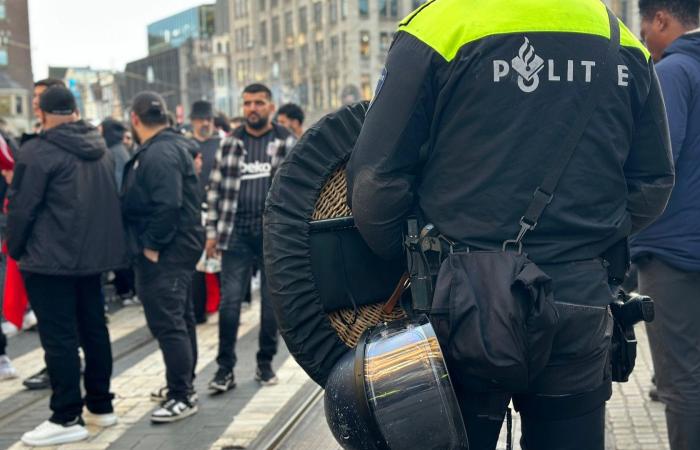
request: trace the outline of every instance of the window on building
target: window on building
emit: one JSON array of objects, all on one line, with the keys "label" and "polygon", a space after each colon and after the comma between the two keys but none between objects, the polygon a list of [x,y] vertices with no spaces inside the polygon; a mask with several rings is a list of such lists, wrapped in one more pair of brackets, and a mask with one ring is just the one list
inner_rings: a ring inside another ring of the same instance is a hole
[{"label": "window on building", "polygon": [[0,66],[7,66],[8,64],[8,53],[6,48],[2,48],[1,50],[0,48]]},{"label": "window on building", "polygon": [[216,73],[216,83],[218,87],[225,87],[227,82],[226,77],[225,70],[222,68],[217,68]]},{"label": "window on building", "polygon": [[315,44],[315,56],[317,64],[319,64],[323,62],[324,42],[322,41],[316,41]]},{"label": "window on building", "polygon": [[313,103],[314,109],[318,110],[323,108],[323,88],[321,80],[317,78],[312,80],[313,89],[312,87],[313,97]]},{"label": "window on building", "polygon": [[359,14],[361,18],[368,18],[369,16],[369,0],[359,0]]},{"label": "window on building", "polygon": [[261,11],[265,11],[266,7],[266,0],[259,0],[259,10]]},{"label": "window on building", "polygon": [[380,35],[380,51],[383,53],[388,52],[389,48],[391,44],[392,35],[389,33],[385,32],[381,32]]},{"label": "window on building", "polygon": [[342,20],[343,20],[347,19],[348,15],[348,11],[347,0],[340,0],[340,15]]},{"label": "window on building", "polygon": [[267,22],[265,21],[261,21],[260,24],[259,33],[259,37],[260,45],[262,46],[266,46],[267,44]]},{"label": "window on building", "polygon": [[360,39],[360,54],[362,58],[366,59],[370,57],[370,33],[367,31],[361,31],[359,41]]},{"label": "window on building", "polygon": [[293,14],[290,10],[285,13],[284,19],[285,25],[285,37],[292,37],[293,39],[294,31],[293,18]]},{"label": "window on building", "polygon": [[11,116],[13,112],[13,107],[12,103],[13,99],[12,96],[0,96],[0,116]]},{"label": "window on building", "polygon": [[328,77],[328,106],[331,108],[336,108],[340,106],[339,80],[337,75]]},{"label": "window on building", "polygon": [[295,60],[294,53],[295,55],[294,48],[288,48],[286,51],[286,67],[287,69],[291,69],[295,67]]},{"label": "window on building", "polygon": [[332,24],[336,24],[338,21],[338,0],[328,0],[328,10],[329,22]]},{"label": "window on building", "polygon": [[216,47],[217,50],[216,51],[217,54],[221,54],[222,52],[222,46],[221,42],[217,42]]},{"label": "window on building", "polygon": [[344,60],[347,56],[347,33],[343,32],[341,36],[341,55]]},{"label": "window on building", "polygon": [[339,55],[339,40],[338,36],[331,36],[330,41],[330,57],[334,59],[337,59]]},{"label": "window on building", "polygon": [[297,86],[297,90],[301,106],[305,108],[308,107],[309,102],[308,87],[308,81],[305,79],[300,82],[301,83]]},{"label": "window on building", "polygon": [[315,29],[319,29],[322,28],[322,13],[323,7],[321,2],[315,2],[313,5],[313,17],[314,25]]},{"label": "window on building", "polygon": [[308,66],[308,45],[305,44],[300,47],[300,68],[304,68]]},{"label": "window on building", "polygon": [[385,18],[398,18],[398,0],[379,0],[379,9],[380,17]]},{"label": "window on building", "polygon": [[299,27],[299,33],[304,34],[306,34],[308,30],[307,11],[307,7],[305,6],[300,8],[299,9],[298,15]]},{"label": "window on building", "polygon": [[274,45],[279,43],[281,38],[280,31],[280,21],[279,16],[276,16],[272,18],[272,31],[271,29],[272,37],[271,35],[273,45]]},{"label": "window on building", "polygon": [[364,73],[361,77],[361,91],[362,99],[367,101],[371,100],[373,95],[372,88],[370,81],[370,76]]},{"label": "window on building", "polygon": [[273,9],[279,6],[279,0],[270,0],[270,8]]},{"label": "window on building", "polygon": [[6,19],[6,1],[4,0],[0,0],[0,20],[2,20]]},{"label": "window on building", "polygon": [[421,6],[424,2],[424,0],[412,0],[412,7],[414,10]]},{"label": "window on building", "polygon": [[17,95],[16,97],[15,95],[15,111],[16,115],[21,116],[24,114],[24,98],[21,96]]}]

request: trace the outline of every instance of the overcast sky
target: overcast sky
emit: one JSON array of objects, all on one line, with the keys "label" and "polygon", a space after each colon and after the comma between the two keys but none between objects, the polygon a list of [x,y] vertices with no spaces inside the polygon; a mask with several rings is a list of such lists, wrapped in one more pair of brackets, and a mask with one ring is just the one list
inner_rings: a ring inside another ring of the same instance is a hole
[{"label": "overcast sky", "polygon": [[147,55],[147,41],[146,26],[150,23],[197,5],[214,2],[203,0],[29,0],[29,13],[34,79],[46,78],[49,66],[90,66],[94,68],[123,70],[126,63]]}]

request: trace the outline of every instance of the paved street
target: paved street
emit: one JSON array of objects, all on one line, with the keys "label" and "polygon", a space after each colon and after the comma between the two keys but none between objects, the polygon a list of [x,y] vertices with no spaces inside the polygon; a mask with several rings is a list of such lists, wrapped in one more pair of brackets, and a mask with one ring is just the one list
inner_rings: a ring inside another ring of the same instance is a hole
[{"label": "paved street", "polygon": [[[107,429],[90,428],[91,435],[89,441],[58,447],[62,450],[143,449],[206,449],[227,450],[251,448],[308,449],[334,450],[339,448],[330,435],[325,424],[322,401],[315,387],[287,353],[283,344],[275,361],[280,385],[262,389],[253,379],[259,315],[258,302],[254,301],[253,307],[243,314],[239,341],[240,361],[236,371],[238,386],[234,391],[220,396],[207,395],[206,385],[216,369],[217,317],[211,316],[208,323],[198,327],[200,354],[196,384],[200,397],[200,413],[178,424],[156,426],[149,423],[149,413],[156,405],[149,400],[149,393],[163,384],[163,364],[157,346],[146,329],[142,311],[137,307],[123,308],[110,316],[110,326],[115,362],[113,389],[117,396],[115,403],[121,421],[117,426]],[[651,363],[643,327],[638,327],[640,351],[636,370],[629,384],[616,386],[614,396],[608,407],[608,450],[668,449],[662,405],[649,401],[647,394],[651,376]],[[24,449],[19,440],[22,433],[48,417],[48,391],[29,392],[23,389],[20,380],[0,382],[0,449]],[[24,333],[10,340],[9,352],[22,376],[30,375],[43,367],[42,353],[35,333]],[[505,449],[505,429],[498,448]],[[518,438],[518,419],[514,416],[515,437]],[[305,407],[305,414],[298,418],[296,410]],[[279,432],[288,430],[284,436]]]}]

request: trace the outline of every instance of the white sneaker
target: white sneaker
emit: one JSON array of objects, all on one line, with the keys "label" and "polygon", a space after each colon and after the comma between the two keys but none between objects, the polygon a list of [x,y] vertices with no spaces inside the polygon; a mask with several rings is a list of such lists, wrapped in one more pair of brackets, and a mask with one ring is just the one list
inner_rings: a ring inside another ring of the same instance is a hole
[{"label": "white sneaker", "polygon": [[37,319],[34,312],[30,310],[24,316],[23,320],[22,329],[27,330],[28,330],[37,325]]},{"label": "white sneaker", "polygon": [[62,425],[47,421],[44,422],[31,431],[24,433],[21,439],[24,444],[31,446],[49,446],[80,441],[86,439],[89,435],[88,431],[82,424],[82,420],[78,419],[72,424],[66,425]]},{"label": "white sneaker", "polygon": [[117,415],[113,413],[97,414],[90,412],[88,409],[83,415],[84,420],[86,424],[95,426],[104,427],[104,428],[113,426],[118,423],[118,419]]},{"label": "white sneaker", "polygon": [[18,334],[19,331],[17,327],[12,323],[8,321],[3,321],[1,325],[2,331],[3,334],[8,337],[12,337]]},{"label": "white sneaker", "polygon": [[12,365],[11,361],[9,357],[5,355],[0,355],[0,380],[10,379],[17,378],[17,373],[15,369]]}]

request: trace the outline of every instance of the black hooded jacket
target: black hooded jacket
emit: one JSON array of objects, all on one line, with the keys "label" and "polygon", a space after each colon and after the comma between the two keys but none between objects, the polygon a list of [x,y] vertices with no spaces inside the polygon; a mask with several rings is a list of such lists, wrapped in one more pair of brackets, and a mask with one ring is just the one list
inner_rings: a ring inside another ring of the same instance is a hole
[{"label": "black hooded jacket", "polygon": [[182,265],[193,269],[204,247],[204,231],[201,214],[201,194],[190,151],[194,143],[170,129],[165,129],[147,141],[134,156],[125,168],[122,195],[122,208],[128,235],[129,247],[133,257],[138,257],[146,248],[160,252],[159,263]]},{"label": "black hooded jacket", "polygon": [[124,168],[130,157],[129,153],[123,145],[123,138],[127,128],[120,122],[110,118],[107,118],[101,123],[103,136],[115,162],[115,174],[118,190],[121,190]]},{"label": "black hooded jacket", "polygon": [[79,276],[95,274],[127,266],[125,239],[114,175],[114,163],[97,129],[83,121],[60,125],[47,131],[22,146],[16,163],[13,181],[9,191],[8,238],[7,242],[10,255],[19,262],[22,271],[51,275],[64,275]]}]

